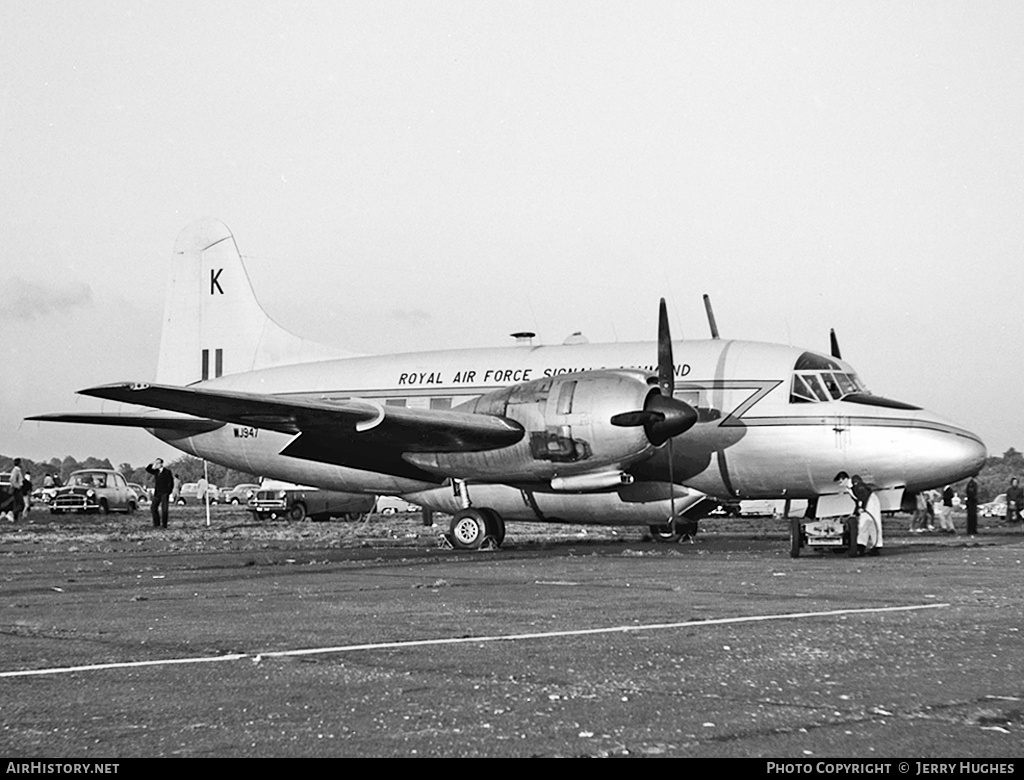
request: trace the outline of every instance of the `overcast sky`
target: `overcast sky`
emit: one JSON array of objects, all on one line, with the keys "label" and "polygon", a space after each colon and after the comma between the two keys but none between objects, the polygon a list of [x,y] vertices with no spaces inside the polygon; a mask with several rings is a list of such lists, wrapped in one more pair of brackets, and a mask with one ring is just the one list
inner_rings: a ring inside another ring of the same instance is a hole
[{"label": "overcast sky", "polygon": [[347,349],[370,353],[512,343],[507,334],[527,328],[551,344],[580,329],[594,342],[655,338],[657,298],[668,298],[676,337],[706,338],[701,292],[711,293],[722,336],[783,342],[827,351],[829,326],[838,329],[842,351],[874,392],[925,406],[981,434],[993,455],[1024,444],[1021,332],[1024,310],[1024,3],[1008,2],[485,2],[0,2],[0,453],[35,458],[93,455],[136,464],[176,452],[139,431],[20,422],[25,415],[98,408],[73,392],[90,384],[154,378],[166,268],[177,232],[199,216],[216,216],[232,228],[264,307],[287,328]]}]

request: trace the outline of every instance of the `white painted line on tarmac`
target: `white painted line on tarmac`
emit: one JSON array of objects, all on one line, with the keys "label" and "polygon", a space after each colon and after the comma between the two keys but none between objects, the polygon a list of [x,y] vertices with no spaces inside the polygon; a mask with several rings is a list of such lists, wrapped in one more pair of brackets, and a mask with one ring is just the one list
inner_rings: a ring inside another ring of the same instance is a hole
[{"label": "white painted line on tarmac", "polygon": [[916,611],[950,607],[948,603],[920,605],[832,610],[826,611],[761,615],[666,623],[631,625],[600,628],[539,632],[504,635],[463,637],[385,642],[279,651],[269,651],[252,654],[242,653],[216,656],[113,663],[0,672],[0,678],[20,677],[181,664],[235,661],[247,658],[257,661],[267,658],[316,655],[371,650],[394,649],[429,646],[528,640],[649,631],[809,618]]},{"label": "white painted line on tarmac", "polygon": [[18,677],[44,675],[112,669],[123,669],[178,664],[209,663],[223,661],[236,661],[250,656],[243,653],[218,656],[185,658],[130,662],[116,662],[68,667],[59,667],[29,670],[0,672],[0,677]]}]

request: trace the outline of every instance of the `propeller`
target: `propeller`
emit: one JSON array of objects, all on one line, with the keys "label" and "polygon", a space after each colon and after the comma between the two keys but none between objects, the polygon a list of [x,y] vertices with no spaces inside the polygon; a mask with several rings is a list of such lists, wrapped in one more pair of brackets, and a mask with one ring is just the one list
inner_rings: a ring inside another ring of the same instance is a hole
[{"label": "propeller", "polygon": [[[697,422],[698,416],[696,410],[688,404],[673,397],[675,383],[672,345],[665,299],[661,298],[659,310],[657,382],[658,392],[651,392],[646,399],[643,409],[614,415],[611,419],[611,424],[621,427],[643,427],[650,442],[655,446],[660,446],[674,437],[688,430]],[[671,516],[670,522],[674,527],[675,519],[674,488],[674,475],[671,445],[668,450]]]},{"label": "propeller", "polygon": [[621,427],[634,427],[643,426],[650,442],[655,446],[660,446],[671,438],[684,432],[697,422],[697,411],[688,404],[673,397],[675,384],[672,346],[665,300],[661,298],[659,316],[657,383],[658,391],[649,394],[642,409],[616,414],[611,419],[612,424]]}]

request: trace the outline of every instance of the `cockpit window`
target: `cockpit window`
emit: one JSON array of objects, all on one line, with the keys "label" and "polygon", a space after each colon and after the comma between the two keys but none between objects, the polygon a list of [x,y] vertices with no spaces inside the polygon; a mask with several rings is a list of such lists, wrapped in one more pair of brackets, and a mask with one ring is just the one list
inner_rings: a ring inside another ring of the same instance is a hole
[{"label": "cockpit window", "polygon": [[808,352],[801,355],[794,368],[790,399],[790,403],[809,403],[839,400],[852,395],[869,395],[868,391],[856,374],[843,370],[839,364],[827,357]]},{"label": "cockpit window", "polygon": [[[830,399],[823,388],[817,375],[809,373],[803,376],[803,380],[812,392],[811,400],[826,401]],[[796,379],[800,375],[795,375]]]}]

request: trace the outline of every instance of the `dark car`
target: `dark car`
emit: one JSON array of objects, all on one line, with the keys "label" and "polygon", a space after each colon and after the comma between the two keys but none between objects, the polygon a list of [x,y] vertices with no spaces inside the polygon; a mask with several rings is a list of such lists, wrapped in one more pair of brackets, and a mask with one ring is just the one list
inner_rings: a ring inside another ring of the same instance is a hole
[{"label": "dark car", "polygon": [[282,519],[301,521],[308,517],[314,520],[329,520],[332,516],[353,520],[364,517],[372,510],[376,497],[372,495],[350,493],[332,490],[323,490],[313,487],[303,486],[266,479],[247,505],[257,520]]},{"label": "dark car", "polygon": [[134,514],[138,505],[138,500],[134,491],[130,489],[123,475],[113,470],[97,469],[74,471],[63,487],[59,488],[50,506],[51,513],[57,514],[70,511],[89,513],[93,512],[106,514],[116,510]]}]

